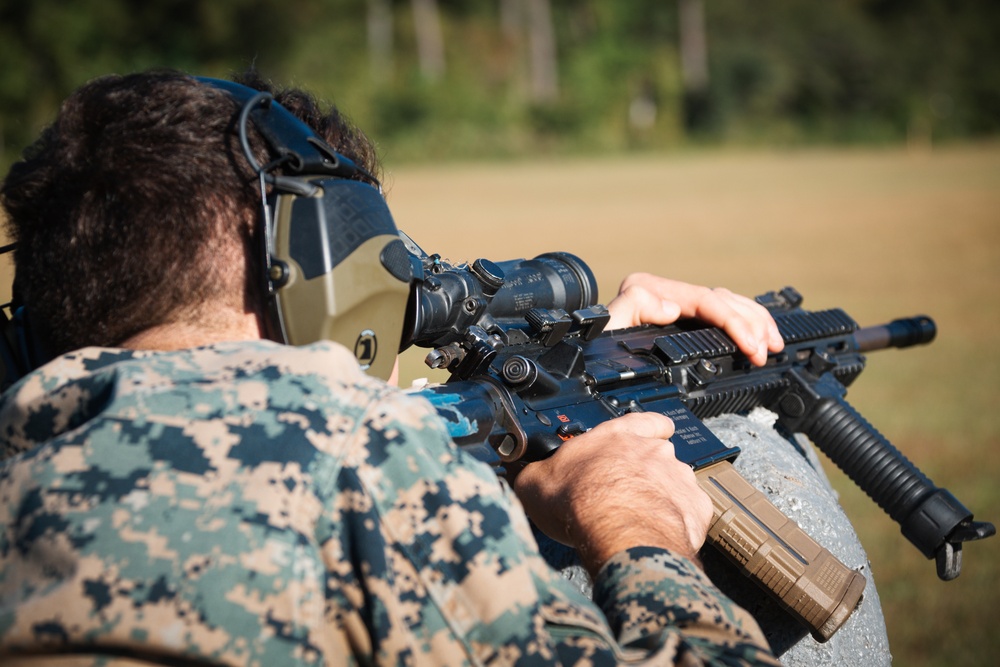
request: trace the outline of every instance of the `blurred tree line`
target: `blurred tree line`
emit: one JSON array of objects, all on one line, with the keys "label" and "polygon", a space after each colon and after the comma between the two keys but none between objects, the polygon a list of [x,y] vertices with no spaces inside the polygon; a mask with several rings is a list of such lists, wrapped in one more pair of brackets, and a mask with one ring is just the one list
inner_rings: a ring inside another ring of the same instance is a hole
[{"label": "blurred tree line", "polygon": [[378,141],[389,160],[453,157],[482,157],[552,152],[673,148],[693,142],[771,144],[777,143],[933,141],[994,135],[1000,127],[1000,3],[968,0],[653,0],[105,0],[0,0],[0,165],[5,167],[54,115],[59,101],[82,82],[100,74],[166,66],[220,77],[252,66],[278,82],[305,86],[339,105]]}]

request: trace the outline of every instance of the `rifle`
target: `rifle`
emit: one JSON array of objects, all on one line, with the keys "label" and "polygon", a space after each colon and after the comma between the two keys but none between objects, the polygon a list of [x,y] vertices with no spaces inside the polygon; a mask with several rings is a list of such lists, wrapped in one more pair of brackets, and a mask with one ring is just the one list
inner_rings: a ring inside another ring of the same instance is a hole
[{"label": "rifle", "polygon": [[417,290],[413,304],[415,325],[408,335],[417,344],[433,348],[426,360],[430,367],[450,370],[449,381],[419,391],[434,405],[457,445],[495,467],[499,474],[547,456],[568,439],[614,417],[633,411],[658,411],[675,422],[674,447],[678,458],[692,466],[715,508],[708,540],[809,628],[817,640],[826,641],[846,621],[860,599],[866,581],[816,543],[737,473],[730,463],[740,452],[723,444],[700,420],[726,413],[744,413],[761,406],[774,412],[783,431],[805,434],[902,527],[902,533],[928,558],[936,558],[938,576],[945,581],[959,576],[963,543],[996,534],[993,524],[978,521],[948,490],[937,487],[844,399],[846,389],[864,369],[867,351],[929,343],[937,333],[934,322],[924,315],[863,329],[841,309],[810,312],[801,308],[802,296],[790,287],[757,298],[774,316],[786,348],[755,368],[721,330],[692,321],[604,332],[609,316],[605,307],[596,305],[596,281],[582,260],[563,252],[498,264],[479,259],[470,266],[451,266],[413,246],[410,253],[420,253],[429,287]]}]

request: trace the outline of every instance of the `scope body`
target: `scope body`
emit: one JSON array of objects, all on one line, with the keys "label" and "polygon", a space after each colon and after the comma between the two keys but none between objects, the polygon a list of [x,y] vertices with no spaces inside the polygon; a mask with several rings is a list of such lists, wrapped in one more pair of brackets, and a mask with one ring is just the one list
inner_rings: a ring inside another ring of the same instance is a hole
[{"label": "scope body", "polygon": [[471,327],[478,327],[488,332],[506,332],[527,327],[525,315],[534,309],[559,309],[572,312],[596,304],[598,297],[597,282],[590,268],[576,256],[566,252],[554,252],[542,254],[532,259],[518,259],[496,262],[485,259],[477,259],[471,263],[452,264],[435,255],[427,255],[412,245],[409,250],[416,257],[418,279],[411,294],[401,348],[405,349],[412,345],[434,349],[462,341]]}]

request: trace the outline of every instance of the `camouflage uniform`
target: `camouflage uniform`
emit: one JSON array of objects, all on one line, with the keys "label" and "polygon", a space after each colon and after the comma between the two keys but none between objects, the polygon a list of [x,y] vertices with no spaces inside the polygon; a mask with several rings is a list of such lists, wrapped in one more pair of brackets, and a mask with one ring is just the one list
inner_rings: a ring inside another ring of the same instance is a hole
[{"label": "camouflage uniform", "polygon": [[428,404],[361,375],[348,352],[329,343],[294,349],[262,341],[171,352],[139,352],[90,348],[64,356],[27,377],[0,399],[0,431],[6,451],[0,477],[0,663],[5,665],[150,664],[216,665],[606,663],[651,660],[658,664],[770,660],[753,619],[718,593],[691,563],[662,550],[642,548],[620,553],[610,561],[596,581],[595,607],[542,562],[517,502],[489,468],[456,451]]}]

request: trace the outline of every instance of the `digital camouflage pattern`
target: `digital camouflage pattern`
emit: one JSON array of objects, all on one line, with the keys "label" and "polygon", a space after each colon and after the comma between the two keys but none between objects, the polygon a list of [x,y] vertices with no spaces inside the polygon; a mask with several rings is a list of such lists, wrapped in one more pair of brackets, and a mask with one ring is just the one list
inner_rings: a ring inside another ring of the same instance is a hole
[{"label": "digital camouflage pattern", "polygon": [[419,664],[600,664],[647,661],[657,664],[773,662],[753,619],[718,593],[691,563],[658,549],[636,549],[616,555],[595,581],[595,606],[541,560],[520,506],[491,470],[455,449],[429,405],[362,375],[347,350],[327,343],[296,349],[261,341],[170,352],[136,352],[90,348],[61,357],[28,377],[0,398],[0,441],[5,449],[0,476],[0,663],[5,665],[150,664],[218,665]]}]

